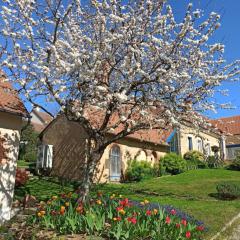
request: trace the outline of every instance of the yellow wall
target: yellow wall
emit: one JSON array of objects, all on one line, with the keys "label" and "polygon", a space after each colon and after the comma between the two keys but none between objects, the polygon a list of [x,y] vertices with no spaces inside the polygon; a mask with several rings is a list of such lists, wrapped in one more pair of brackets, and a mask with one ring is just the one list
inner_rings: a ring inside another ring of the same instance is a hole
[{"label": "yellow wall", "polygon": [[[188,141],[188,137],[192,137],[193,145],[193,150],[198,150],[197,146],[197,142],[199,138],[203,140],[203,144],[206,145],[208,142],[210,145],[210,149],[212,146],[216,146],[220,147],[220,136],[217,135],[209,132],[205,132],[204,130],[199,131],[199,130],[189,127],[185,126],[181,126],[180,133],[180,142],[181,150],[180,154],[183,155],[188,151],[189,151]],[[209,155],[213,155],[214,154],[211,149],[211,154]]]},{"label": "yellow wall", "polygon": [[145,160],[153,164],[159,161],[160,157],[164,156],[168,151],[168,146],[163,146],[140,142],[127,138],[126,138],[119,141],[108,146],[105,150],[100,162],[98,177],[97,177],[101,182],[105,182],[109,180],[110,171],[110,167],[109,156],[110,150],[114,145],[118,145],[120,147],[121,157],[121,169],[125,172],[127,165],[128,160],[131,160],[136,159],[140,161]]},{"label": "yellow wall", "polygon": [[23,121],[22,123],[22,118],[16,115],[11,114],[2,112],[0,112],[0,136],[5,139],[4,144],[4,148],[8,150],[6,159],[0,159],[0,217],[0,222],[6,220],[10,218],[10,212],[14,190],[15,180],[15,175],[17,163],[18,154],[20,137],[20,131],[22,127]]},{"label": "yellow wall", "polygon": [[[85,146],[87,135],[82,127],[78,123],[70,122],[64,116],[59,116],[45,131],[42,137],[42,143],[45,144],[53,145],[53,166],[51,174],[57,176],[70,179],[80,180],[82,176],[82,170],[85,163]],[[136,158],[139,160],[147,160],[153,163],[168,151],[168,146],[156,145],[125,138],[115,143],[110,145],[106,148],[100,161],[98,167],[95,181],[99,181],[104,182],[109,180],[109,151],[114,144],[117,144],[120,148],[122,160],[121,165],[122,170],[125,171],[127,166],[127,160]],[[138,155],[144,150],[146,154],[146,159],[140,159],[144,154]]]}]

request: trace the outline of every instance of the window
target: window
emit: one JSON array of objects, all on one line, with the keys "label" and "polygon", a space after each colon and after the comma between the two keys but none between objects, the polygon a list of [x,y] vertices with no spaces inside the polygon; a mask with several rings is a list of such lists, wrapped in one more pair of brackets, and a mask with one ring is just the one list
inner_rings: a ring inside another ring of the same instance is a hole
[{"label": "window", "polygon": [[207,156],[210,156],[211,154],[211,148],[210,143],[207,143],[206,146],[206,150]]},{"label": "window", "polygon": [[116,181],[120,180],[121,170],[121,157],[120,150],[119,146],[116,146],[116,145],[112,147],[110,151],[110,157],[109,155],[110,161],[110,180]]},{"label": "window", "polygon": [[173,152],[178,153],[178,141],[177,134],[175,134],[170,143],[170,151]]},{"label": "window", "polygon": [[229,159],[233,159],[234,157],[234,150],[231,148],[227,148],[227,158]]},{"label": "window", "polygon": [[198,139],[197,142],[197,148],[199,152],[203,152],[203,143],[201,139]]},{"label": "window", "polygon": [[188,137],[188,147],[190,151],[194,149],[193,148],[192,137]]}]

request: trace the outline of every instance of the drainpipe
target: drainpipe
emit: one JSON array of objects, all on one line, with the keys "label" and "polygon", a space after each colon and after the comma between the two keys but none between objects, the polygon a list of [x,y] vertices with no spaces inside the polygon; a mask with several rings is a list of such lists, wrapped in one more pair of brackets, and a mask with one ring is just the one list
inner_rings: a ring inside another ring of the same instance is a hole
[{"label": "drainpipe", "polygon": [[177,154],[181,155],[181,135],[180,128],[181,127],[177,128],[176,132],[177,138]]}]

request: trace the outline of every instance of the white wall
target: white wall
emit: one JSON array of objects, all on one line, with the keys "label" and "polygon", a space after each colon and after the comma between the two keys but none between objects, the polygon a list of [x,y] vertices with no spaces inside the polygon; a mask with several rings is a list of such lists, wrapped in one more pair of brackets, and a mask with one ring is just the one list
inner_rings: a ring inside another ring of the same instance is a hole
[{"label": "white wall", "polygon": [[20,130],[22,127],[22,121],[21,117],[12,114],[4,113],[0,112],[0,135],[4,140],[3,146],[7,149],[6,154],[7,155],[6,159],[0,159],[0,217],[0,223],[6,220],[10,220],[10,215],[12,203],[13,193],[14,195],[15,177],[19,147],[20,137]]},{"label": "white wall", "polygon": [[240,146],[234,147],[229,147],[228,145],[227,150],[227,160],[234,160],[238,154],[239,156],[240,154]]}]

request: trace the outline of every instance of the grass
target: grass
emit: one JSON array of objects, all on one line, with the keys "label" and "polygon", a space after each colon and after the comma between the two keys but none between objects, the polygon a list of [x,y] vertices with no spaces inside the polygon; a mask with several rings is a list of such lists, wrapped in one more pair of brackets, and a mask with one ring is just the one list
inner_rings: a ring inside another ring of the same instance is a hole
[{"label": "grass", "polygon": [[[100,190],[106,193],[113,194],[111,193],[122,194],[131,199],[136,200],[148,199],[153,202],[157,202],[163,205],[171,205],[184,211],[193,216],[197,219],[204,222],[209,228],[208,232],[205,239],[208,239],[219,231],[228,222],[236,215],[240,212],[240,200],[228,201],[224,201],[214,198],[214,194],[216,194],[216,184],[223,181],[229,181],[240,185],[240,172],[221,169],[202,169],[200,170],[192,170],[182,174],[174,176],[169,176],[147,180],[139,183],[121,184],[102,184],[95,187],[94,191]],[[45,200],[56,194],[73,190],[75,186],[69,183],[61,185],[59,181],[49,178],[40,179],[36,178],[27,183],[25,187],[16,190],[15,197],[19,198],[23,196],[25,192],[35,196],[40,200]]]},{"label": "grass", "polygon": [[35,168],[36,164],[36,162],[27,162],[23,160],[18,160],[17,163],[17,167],[22,168],[28,168],[26,169],[31,168]]},{"label": "grass", "polygon": [[21,199],[27,194],[29,194],[35,196],[39,201],[43,201],[47,200],[52,197],[52,196],[61,194],[61,193],[73,191],[75,187],[75,185],[70,183],[62,182],[55,178],[47,177],[35,177],[30,180],[29,180],[25,186],[15,189],[15,196],[14,194],[15,199]]}]

